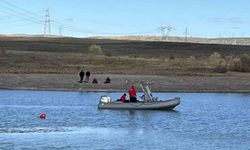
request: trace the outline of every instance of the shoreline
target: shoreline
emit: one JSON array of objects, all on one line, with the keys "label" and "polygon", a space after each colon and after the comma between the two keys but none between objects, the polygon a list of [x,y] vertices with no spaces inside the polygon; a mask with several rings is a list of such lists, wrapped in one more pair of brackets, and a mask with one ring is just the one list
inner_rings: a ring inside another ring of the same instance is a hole
[{"label": "shoreline", "polygon": [[[5,73],[0,75],[0,90],[23,90],[46,91],[64,91],[87,92],[127,92],[130,86],[133,84],[135,85],[138,92],[142,91],[137,83],[142,80],[152,82],[152,92],[182,93],[250,93],[250,73],[229,73],[224,75],[204,76],[168,76],[146,75],[120,75],[108,74],[110,75],[96,74],[91,77],[90,83],[93,77],[96,77],[99,83],[98,84],[86,83],[78,83],[79,77],[77,74],[11,74]],[[103,82],[108,75],[111,79],[111,84],[104,84]],[[129,80],[130,84],[126,84],[125,80]]]},{"label": "shoreline", "polygon": [[[117,92],[122,93],[126,91],[112,90],[113,89],[109,90],[100,89],[98,90],[92,90],[92,89],[90,90],[86,89],[88,90],[83,90],[75,91],[77,90],[60,89],[38,89],[22,88],[17,88],[19,89],[11,88],[0,88],[0,90],[5,91],[3,90],[24,91],[49,91],[54,92],[52,91],[65,92],[93,92],[93,93],[97,92],[114,93],[119,93]],[[250,91],[151,91],[154,93],[219,93],[217,94],[223,93],[221,94],[226,93],[224,94],[228,93],[243,94],[247,94],[249,93],[250,95]],[[137,91],[141,92],[143,91],[139,90]]]}]

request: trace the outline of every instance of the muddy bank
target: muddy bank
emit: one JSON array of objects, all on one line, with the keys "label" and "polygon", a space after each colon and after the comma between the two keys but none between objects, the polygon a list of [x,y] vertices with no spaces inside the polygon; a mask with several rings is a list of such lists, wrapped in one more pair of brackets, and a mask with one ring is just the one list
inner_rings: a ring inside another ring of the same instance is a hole
[{"label": "muddy bank", "polygon": [[[75,74],[0,74],[0,89],[18,89],[41,90],[53,90],[76,91],[113,91],[126,92],[129,88],[131,84],[136,83],[142,80],[147,81],[153,82],[152,91],[157,92],[250,92],[250,74],[238,73],[229,73],[224,75],[206,76],[163,76],[141,75],[112,75],[114,74],[106,75],[101,74],[93,75],[98,79],[98,84],[86,83],[79,83],[79,76]],[[104,84],[105,79],[108,75],[111,79],[111,84]],[[135,84],[137,86],[137,90],[140,91],[139,85]],[[130,84],[126,84],[126,80],[130,81]]]}]

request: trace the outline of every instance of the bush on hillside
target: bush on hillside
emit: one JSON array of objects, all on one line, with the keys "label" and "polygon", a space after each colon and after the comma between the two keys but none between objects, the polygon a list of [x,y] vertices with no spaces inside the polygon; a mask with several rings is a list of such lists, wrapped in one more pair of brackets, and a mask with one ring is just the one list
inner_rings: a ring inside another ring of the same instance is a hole
[{"label": "bush on hillside", "polygon": [[103,51],[101,46],[96,44],[91,44],[88,48],[88,52],[92,54],[100,54],[98,55],[103,54]]},{"label": "bush on hillside", "polygon": [[245,54],[241,56],[238,61],[234,63],[234,71],[245,72],[250,72],[250,56],[246,54]]},{"label": "bush on hillside", "polygon": [[217,65],[220,64],[221,60],[221,55],[219,53],[215,52],[213,53],[209,56],[209,61],[212,63]]}]

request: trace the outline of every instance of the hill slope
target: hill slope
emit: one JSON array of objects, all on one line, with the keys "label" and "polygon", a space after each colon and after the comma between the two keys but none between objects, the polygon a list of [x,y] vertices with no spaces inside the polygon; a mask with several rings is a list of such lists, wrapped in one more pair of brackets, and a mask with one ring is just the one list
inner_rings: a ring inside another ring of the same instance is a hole
[{"label": "hill slope", "polygon": [[[25,37],[0,37],[0,73],[76,73],[82,68],[90,70],[96,73],[125,74],[151,74],[158,75],[181,74],[207,74],[220,72],[224,72],[228,70],[236,70],[235,66],[242,70],[242,66],[238,57],[244,54],[250,55],[250,46],[229,45],[211,44],[186,43],[174,42],[140,41],[103,39],[75,38],[63,38]],[[101,53],[96,54],[89,51],[89,46],[94,44],[101,47],[100,48]],[[244,66],[249,66],[248,64],[244,64]]]}]

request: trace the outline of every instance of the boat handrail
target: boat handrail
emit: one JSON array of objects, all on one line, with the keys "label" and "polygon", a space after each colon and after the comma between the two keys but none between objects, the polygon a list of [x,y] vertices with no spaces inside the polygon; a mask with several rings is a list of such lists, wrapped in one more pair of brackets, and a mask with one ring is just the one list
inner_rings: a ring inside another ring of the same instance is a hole
[{"label": "boat handrail", "polygon": [[157,97],[153,97],[152,92],[151,94],[151,90],[148,83],[142,83],[144,82],[140,83],[140,86],[144,94],[142,97],[142,98],[144,102],[149,102],[156,101],[159,99]]}]

